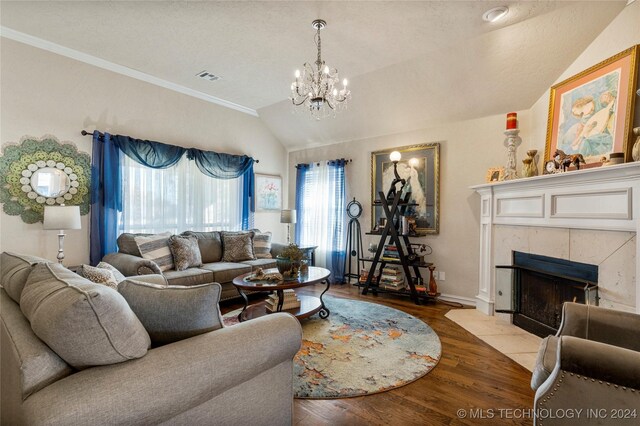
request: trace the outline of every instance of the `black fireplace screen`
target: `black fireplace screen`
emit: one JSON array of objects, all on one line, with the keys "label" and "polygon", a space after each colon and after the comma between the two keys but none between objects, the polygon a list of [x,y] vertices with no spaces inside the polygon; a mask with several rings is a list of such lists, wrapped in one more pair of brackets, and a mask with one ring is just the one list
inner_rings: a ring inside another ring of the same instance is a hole
[{"label": "black fireplace screen", "polygon": [[560,325],[563,302],[574,302],[598,305],[597,266],[532,254],[513,252],[513,264],[508,266],[496,266],[496,285],[495,306],[496,312],[513,313],[513,324],[542,337],[556,333]]}]

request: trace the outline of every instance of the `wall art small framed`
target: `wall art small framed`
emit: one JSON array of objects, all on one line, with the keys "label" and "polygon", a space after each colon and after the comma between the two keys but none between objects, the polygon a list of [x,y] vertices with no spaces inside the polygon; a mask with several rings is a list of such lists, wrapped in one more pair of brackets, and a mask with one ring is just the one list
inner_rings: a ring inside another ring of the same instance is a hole
[{"label": "wall art small framed", "polygon": [[487,183],[492,183],[499,182],[504,180],[504,171],[505,171],[504,167],[493,167],[495,168],[490,168],[487,170],[486,177],[485,179]]},{"label": "wall art small framed", "polygon": [[[371,162],[372,174],[372,202],[379,199],[379,192],[387,193],[394,178],[394,170],[393,163],[389,157],[391,152],[400,151],[401,157],[397,169],[400,177],[406,180],[403,192],[411,191],[411,202],[418,205],[407,210],[407,215],[411,221],[415,220],[415,231],[417,235],[439,234],[439,163],[440,143],[434,143],[424,144],[392,148],[385,150],[372,152]],[[382,208],[373,205],[371,219],[371,229],[376,230],[383,226],[379,220],[385,217]]]},{"label": "wall art small framed", "polygon": [[567,154],[582,154],[587,164],[600,164],[602,159],[613,152],[624,152],[626,162],[631,158],[633,121],[638,75],[639,44],[617,54],[566,80],[551,87],[545,154],[545,161],[552,159],[558,149]]},{"label": "wall art small framed", "polygon": [[256,211],[280,211],[282,208],[282,177],[274,175],[259,174],[255,173],[255,181]]}]

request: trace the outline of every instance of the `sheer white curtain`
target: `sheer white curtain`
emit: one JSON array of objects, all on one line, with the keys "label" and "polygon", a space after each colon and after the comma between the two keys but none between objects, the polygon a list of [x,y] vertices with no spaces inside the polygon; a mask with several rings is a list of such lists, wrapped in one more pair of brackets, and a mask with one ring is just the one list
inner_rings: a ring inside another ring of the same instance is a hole
[{"label": "sheer white curtain", "polygon": [[123,156],[122,180],[123,184],[123,211],[120,217],[120,227],[124,232],[141,233],[154,233],[170,231],[175,234],[188,230],[204,231],[223,230],[237,230],[241,228],[241,206],[242,178],[225,180],[208,177],[199,171],[194,161],[190,161],[183,157],[175,166],[165,169],[154,169],[141,165],[127,156]]}]

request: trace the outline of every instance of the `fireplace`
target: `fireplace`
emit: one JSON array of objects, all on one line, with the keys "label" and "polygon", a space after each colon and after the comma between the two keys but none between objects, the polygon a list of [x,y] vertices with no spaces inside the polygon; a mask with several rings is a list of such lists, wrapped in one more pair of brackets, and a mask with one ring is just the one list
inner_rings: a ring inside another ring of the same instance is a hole
[{"label": "fireplace", "polygon": [[560,325],[563,302],[598,304],[598,266],[540,255],[513,251],[512,265],[504,266],[496,266],[496,312],[504,312],[513,314],[513,324],[541,337],[556,333]]}]

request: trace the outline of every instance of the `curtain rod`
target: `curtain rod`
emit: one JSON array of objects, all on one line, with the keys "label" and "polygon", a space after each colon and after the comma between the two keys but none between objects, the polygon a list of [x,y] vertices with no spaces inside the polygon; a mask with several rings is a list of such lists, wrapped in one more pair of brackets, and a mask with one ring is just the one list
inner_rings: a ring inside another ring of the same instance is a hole
[{"label": "curtain rod", "polygon": [[[332,160],[328,160],[327,163],[328,164],[333,161],[338,161],[343,160],[345,161],[345,165],[352,162],[354,160],[350,159],[340,158],[341,159]],[[310,163],[300,163],[296,165],[295,168],[299,168],[301,166],[307,165]],[[320,162],[315,162],[317,166],[321,165],[320,164]],[[310,162],[313,163],[315,163],[314,162]]]},{"label": "curtain rod", "polygon": [[[87,131],[83,129],[81,132],[81,135],[84,136],[93,136],[93,132],[87,132]],[[103,133],[98,131],[98,132],[101,138],[103,135]],[[259,163],[259,161],[258,159],[254,159],[255,164],[256,163]]]}]

